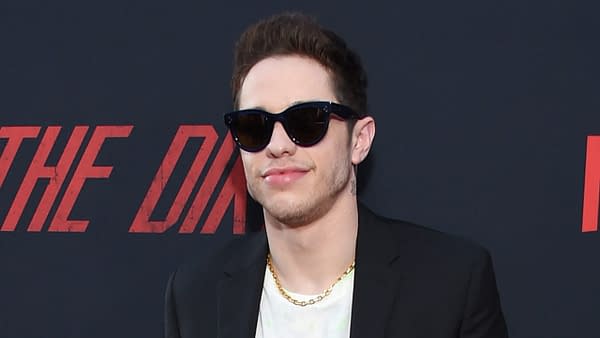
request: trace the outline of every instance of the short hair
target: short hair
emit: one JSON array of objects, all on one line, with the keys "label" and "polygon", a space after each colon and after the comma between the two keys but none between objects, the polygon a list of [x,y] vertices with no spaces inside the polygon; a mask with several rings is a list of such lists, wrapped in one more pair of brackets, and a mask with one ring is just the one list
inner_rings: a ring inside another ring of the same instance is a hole
[{"label": "short hair", "polygon": [[306,56],[318,62],[328,70],[331,74],[333,90],[340,103],[347,105],[359,113],[367,113],[367,76],[358,55],[348,47],[343,39],[333,32],[320,26],[313,17],[299,13],[283,13],[264,19],[249,27],[243,32],[236,44],[234,55],[234,64],[231,84],[234,109],[239,109],[239,98],[242,85],[245,78],[253,66],[264,59],[272,56],[293,55]]}]

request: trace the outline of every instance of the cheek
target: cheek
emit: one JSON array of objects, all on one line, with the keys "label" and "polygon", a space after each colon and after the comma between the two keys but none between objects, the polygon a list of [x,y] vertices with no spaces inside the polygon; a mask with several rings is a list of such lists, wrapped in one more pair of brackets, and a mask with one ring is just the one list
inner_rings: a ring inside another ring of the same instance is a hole
[{"label": "cheek", "polygon": [[328,153],[327,158],[331,161],[336,161],[338,166],[344,164],[352,155],[351,147],[352,143],[350,132],[345,122],[335,121],[337,123],[330,127],[331,129],[327,136],[331,136],[329,142],[331,145],[326,152]]},{"label": "cheek", "polygon": [[349,146],[346,139],[340,139],[339,142],[333,143],[314,157],[314,160],[317,164],[317,166],[321,167],[330,175],[334,176],[336,175],[347,166],[351,166],[351,154]]},{"label": "cheek", "polygon": [[253,155],[244,151],[241,151],[241,158],[244,170],[245,175],[247,180],[249,180],[253,175],[255,163],[256,161]]}]

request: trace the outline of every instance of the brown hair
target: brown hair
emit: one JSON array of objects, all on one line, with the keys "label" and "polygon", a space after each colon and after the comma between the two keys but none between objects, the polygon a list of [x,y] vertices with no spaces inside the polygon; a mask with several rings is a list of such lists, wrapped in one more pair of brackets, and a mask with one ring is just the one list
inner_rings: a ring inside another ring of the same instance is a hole
[{"label": "brown hair", "polygon": [[311,58],[323,65],[331,74],[334,93],[340,102],[352,108],[359,113],[367,113],[367,97],[366,93],[367,81],[367,76],[358,55],[348,48],[344,40],[333,32],[320,26],[314,18],[300,13],[284,13],[270,17],[251,26],[241,35],[235,47],[232,80],[232,92],[234,108],[239,109],[239,95],[242,84],[250,69],[257,63],[264,59],[272,56],[297,54]]}]

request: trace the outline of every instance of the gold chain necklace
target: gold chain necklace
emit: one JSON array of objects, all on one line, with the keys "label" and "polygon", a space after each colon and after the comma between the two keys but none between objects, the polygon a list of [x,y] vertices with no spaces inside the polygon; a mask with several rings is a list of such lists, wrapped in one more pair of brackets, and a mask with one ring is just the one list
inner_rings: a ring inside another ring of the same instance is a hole
[{"label": "gold chain necklace", "polygon": [[278,277],[273,267],[270,252],[267,255],[267,265],[270,272],[275,282],[276,286],[280,293],[284,298],[290,302],[295,305],[304,307],[305,306],[314,304],[321,301],[331,293],[334,286],[350,273],[355,268],[355,262],[353,261],[348,268],[344,271],[342,275],[338,277],[336,281],[330,285],[327,289],[317,296],[306,301],[300,301],[294,298],[288,294],[286,290],[282,287]]}]

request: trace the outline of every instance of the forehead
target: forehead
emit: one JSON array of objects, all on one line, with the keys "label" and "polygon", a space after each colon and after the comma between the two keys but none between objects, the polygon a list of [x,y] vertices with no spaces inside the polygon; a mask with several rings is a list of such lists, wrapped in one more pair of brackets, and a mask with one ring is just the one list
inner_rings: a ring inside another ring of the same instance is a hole
[{"label": "forehead", "polygon": [[278,112],[295,103],[309,101],[336,101],[332,87],[330,74],[325,67],[311,58],[295,55],[287,56],[273,56],[262,60],[252,67],[245,78],[241,87],[239,103],[240,109],[255,108],[261,108],[273,112]]}]

